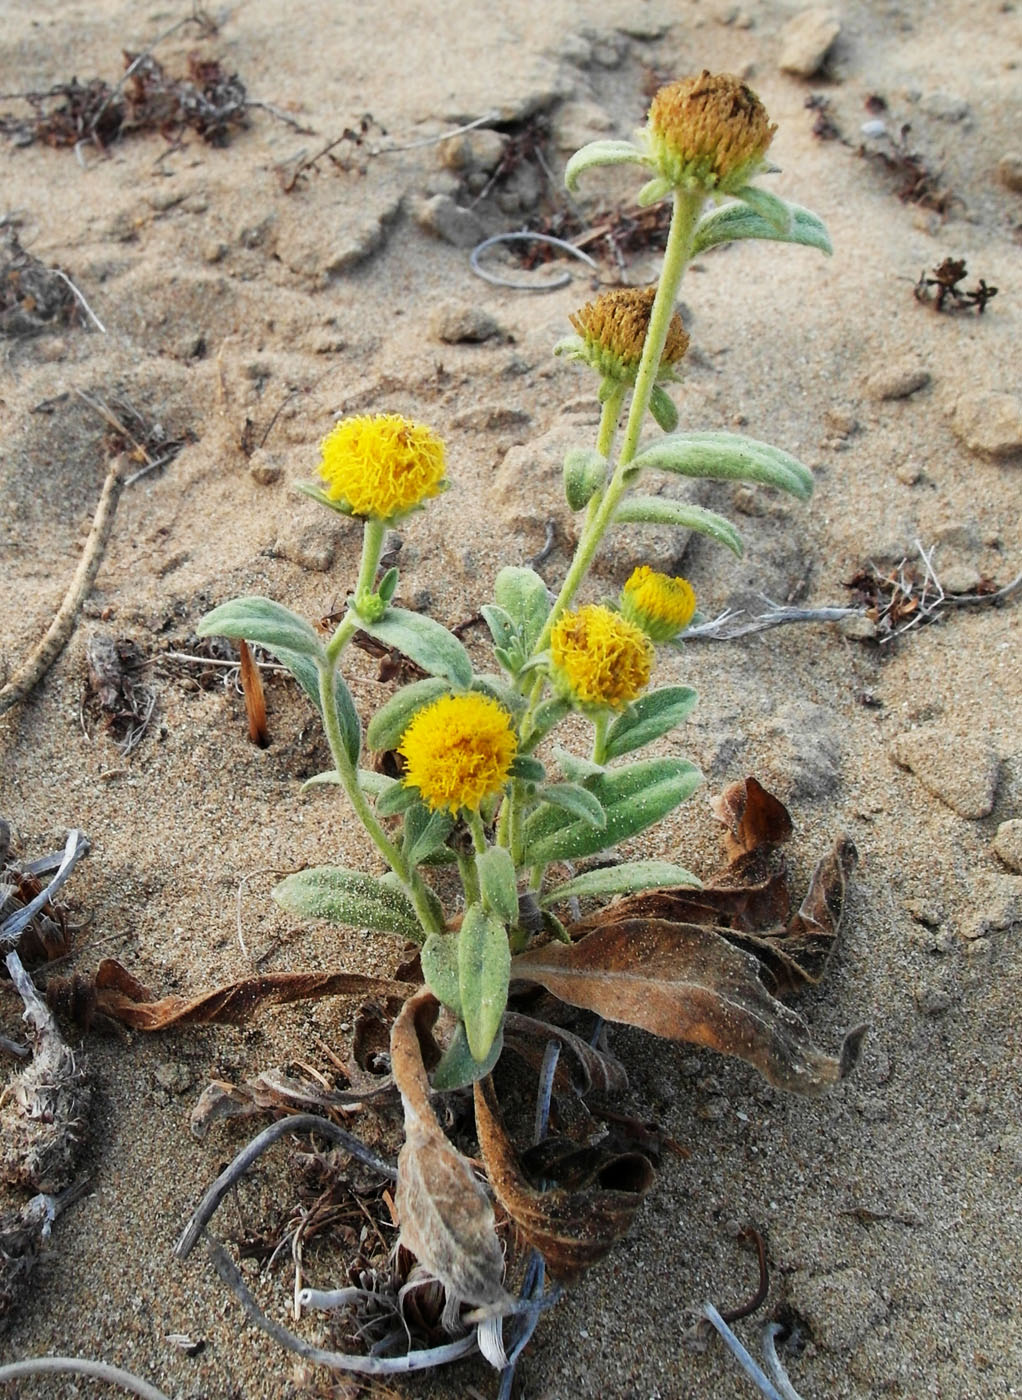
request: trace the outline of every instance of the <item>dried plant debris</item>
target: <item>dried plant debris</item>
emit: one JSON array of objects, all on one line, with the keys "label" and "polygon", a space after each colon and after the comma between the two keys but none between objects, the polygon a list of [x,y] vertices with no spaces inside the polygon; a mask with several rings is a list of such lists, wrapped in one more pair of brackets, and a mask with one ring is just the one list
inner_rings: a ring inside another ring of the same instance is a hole
[{"label": "dried plant debris", "polygon": [[875,627],[877,640],[882,644],[921,624],[937,621],[949,610],[961,607],[1005,604],[1018,596],[1022,580],[1022,574],[1003,587],[988,578],[982,578],[973,592],[953,595],[945,591],[933,564],[934,546],[927,551],[916,541],[918,560],[903,559],[895,567],[884,570],[871,561],[858,570],[846,584],[861,612]]},{"label": "dried plant debris", "polygon": [[125,77],[114,87],[101,78],[56,83],[49,90],[27,92],[20,97],[32,110],[29,118],[0,114],[0,131],[22,147],[38,142],[54,147],[74,147],[87,140],[104,149],[134,132],[156,132],[177,141],[186,130],[194,131],[208,144],[225,147],[235,131],[246,126],[248,102],[245,86],[237,75],[226,72],[218,61],[193,52],[188,55],[184,77],[171,77],[153,54],[124,52]]},{"label": "dried plant debris", "polygon": [[806,98],[804,104],[805,108],[815,113],[812,129],[812,134],[821,141],[841,139],[841,132],[831,112],[831,103],[829,98],[821,93],[813,93]]},{"label": "dried plant debris", "polygon": [[940,173],[932,168],[925,157],[908,143],[912,125],[904,123],[892,131],[886,122],[879,119],[867,124],[866,140],[859,148],[859,155],[884,167],[896,180],[898,197],[902,202],[914,204],[945,214],[955,200],[952,192],[942,183]]},{"label": "dried plant debris", "polygon": [[34,336],[49,330],[72,324],[82,318],[80,306],[67,276],[57,269],[48,266],[23,248],[14,227],[0,227],[0,335],[13,338]]},{"label": "dried plant debris", "polygon": [[914,287],[914,295],[917,301],[933,306],[935,311],[975,311],[982,316],[988,302],[998,294],[998,288],[987,284],[984,278],[979,278],[976,286],[967,290],[960,285],[968,274],[965,258],[953,258],[948,256],[931,270],[932,276],[922,272]]},{"label": "dried plant debris", "polygon": [[83,1178],[57,1195],[42,1192],[32,1197],[21,1208],[0,1213],[0,1327],[27,1290],[28,1281],[40,1253],[48,1241],[53,1221],[69,1206],[88,1191],[88,1182]]},{"label": "dried plant debris", "polygon": [[156,703],[155,693],[146,683],[143,674],[147,665],[147,658],[139,645],[130,638],[116,638],[106,633],[96,633],[86,643],[87,684],[88,690],[84,708],[98,712],[107,733],[118,742],[125,757],[139,745],[151,721]]},{"label": "dried plant debris", "polygon": [[[59,903],[46,900],[20,932],[18,946],[22,962],[30,966],[64,957],[71,949],[71,936],[66,909]],[[10,835],[7,823],[0,819],[0,926],[38,899],[46,887],[37,873],[16,863],[8,863]]]}]

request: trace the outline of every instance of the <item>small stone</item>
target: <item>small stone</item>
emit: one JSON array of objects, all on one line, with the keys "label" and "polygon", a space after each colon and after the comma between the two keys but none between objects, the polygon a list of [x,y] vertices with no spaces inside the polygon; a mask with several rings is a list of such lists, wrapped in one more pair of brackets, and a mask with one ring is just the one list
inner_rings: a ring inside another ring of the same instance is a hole
[{"label": "small stone", "polygon": [[309,523],[306,517],[299,519],[289,527],[289,532],[277,540],[271,551],[312,572],[326,573],[333,566],[341,528],[332,521],[319,520],[315,523]]},{"label": "small stone", "polygon": [[510,139],[507,135],[488,128],[478,128],[442,142],[437,150],[440,162],[445,169],[459,173],[480,172],[491,173],[500,162]]},{"label": "small stone", "polygon": [[460,412],[453,420],[453,427],[478,431],[495,432],[505,431],[520,432],[528,428],[532,418],[527,412],[511,408],[503,404],[479,404]]},{"label": "small stone", "polygon": [[969,449],[995,457],[1009,456],[1022,451],[1022,403],[1014,396],[1006,393],[982,391],[960,395],[954,410],[951,422],[952,430]]},{"label": "small stone", "polygon": [[220,239],[207,239],[201,246],[201,255],[204,262],[212,265],[220,262],[226,255],[228,251],[228,245]]},{"label": "small stone", "polygon": [[810,8],[794,16],[782,29],[779,65],[781,71],[805,78],[811,77],[819,71],[840,31],[840,23],[833,11],[823,8]]},{"label": "small stone", "polygon": [[937,908],[918,899],[910,898],[903,901],[903,906],[913,920],[929,929],[935,929],[941,924],[943,916]]},{"label": "small stone", "polygon": [[565,152],[572,152],[584,145],[605,135],[613,129],[613,121],[603,108],[592,102],[582,101],[573,101],[563,104],[552,119],[551,136],[556,149]]},{"label": "small stone", "polygon": [[931,378],[930,372],[912,358],[905,358],[888,364],[874,372],[866,381],[866,392],[874,399],[881,401],[888,401],[906,398],[930,384]]},{"label": "small stone", "polygon": [[191,1069],[182,1063],[170,1061],[158,1062],[155,1068],[154,1075],[160,1086],[172,1093],[181,1094],[187,1091],[194,1083],[195,1077]]},{"label": "small stone", "polygon": [[937,91],[926,96],[921,100],[920,109],[927,116],[933,119],[952,123],[962,121],[969,116],[970,108],[968,102],[957,96],[941,91]]},{"label": "small stone", "polygon": [[256,482],[262,485],[272,485],[282,477],[283,469],[279,456],[269,452],[262,448],[256,448],[249,460],[249,473]]},{"label": "small stone", "polygon": [[872,1328],[887,1315],[887,1305],[859,1268],[846,1267],[830,1273],[811,1275],[799,1270],[792,1278],[791,1303],[810,1325],[815,1342],[826,1350],[843,1352],[853,1350]]},{"label": "small stone", "polygon": [[420,227],[459,248],[472,248],[486,237],[484,227],[479,217],[470,210],[460,207],[449,195],[437,194],[421,203],[415,214]]},{"label": "small stone", "polygon": [[895,471],[895,475],[899,482],[908,486],[917,485],[922,479],[924,474],[921,465],[912,459],[908,459],[898,465]]},{"label": "small stone", "polygon": [[962,933],[968,940],[984,939],[988,934],[1004,932],[1022,923],[1022,877],[995,871],[979,871],[970,883],[970,916],[963,924]]},{"label": "small stone", "polygon": [[1008,153],[1001,157],[996,166],[997,178],[1004,187],[1015,193],[1022,193],[1022,154],[1014,153]]},{"label": "small stone", "polygon": [[1013,871],[1022,872],[1022,819],[1009,819],[1000,824],[993,840],[993,848],[998,857]]},{"label": "small stone", "polygon": [[852,436],[859,428],[859,423],[856,417],[850,411],[834,408],[830,408],[825,412],[824,419],[829,429],[838,436],[846,438]]},{"label": "small stone", "polygon": [[922,1015],[935,1016],[945,1013],[951,1007],[951,999],[947,992],[937,987],[920,986],[916,989],[914,997],[917,1008]]},{"label": "small stone", "polygon": [[896,737],[889,750],[895,762],[913,772],[925,788],[959,815],[970,820],[978,820],[989,815],[993,808],[1000,771],[1000,758],[983,738],[971,733],[957,735],[942,726],[929,724]]},{"label": "small stone", "polygon": [[859,641],[874,641],[877,637],[877,626],[869,617],[861,614],[847,616],[841,619],[838,625],[839,633],[849,639]]},{"label": "small stone", "polygon": [[974,594],[982,582],[980,572],[970,565],[962,564],[953,564],[939,570],[939,580],[945,594],[954,595]]},{"label": "small stone", "polygon": [[451,300],[443,303],[436,308],[431,318],[431,328],[435,337],[442,342],[450,344],[463,343],[480,343],[495,337],[502,336],[502,330],[495,318],[476,304]]},{"label": "small stone", "polygon": [[238,228],[235,237],[237,242],[244,248],[251,250],[265,246],[268,242],[271,231],[276,221],[276,216],[271,212],[260,218],[242,223]]}]

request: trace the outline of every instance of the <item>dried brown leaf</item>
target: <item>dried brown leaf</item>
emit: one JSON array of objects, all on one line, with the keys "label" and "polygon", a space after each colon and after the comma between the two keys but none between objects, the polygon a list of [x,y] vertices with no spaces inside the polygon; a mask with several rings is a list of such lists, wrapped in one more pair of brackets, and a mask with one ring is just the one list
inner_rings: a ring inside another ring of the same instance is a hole
[{"label": "dried brown leaf", "polygon": [[170,996],[157,1000],[125,967],[110,959],[101,962],[95,977],[96,1011],[136,1030],[156,1031],[179,1025],[247,1024],[264,1004],[278,1004],[340,995],[401,996],[415,989],[407,984],[361,974],[312,972],[269,974],[243,979],[192,998]]},{"label": "dried brown leaf", "polygon": [[545,1148],[541,1168],[545,1175],[565,1180],[566,1185],[538,1191],[528,1180],[503,1125],[491,1076],[475,1083],[476,1124],[482,1155],[497,1199],[526,1240],[542,1253],[552,1277],[570,1283],[585,1269],[602,1258],[627,1231],[637,1208],[655,1179],[649,1160],[637,1152],[612,1155],[556,1140]]},{"label": "dried brown leaf", "polygon": [[512,1050],[538,1071],[542,1064],[546,1048],[551,1040],[557,1040],[569,1054],[560,1056],[554,1078],[554,1092],[562,1092],[570,1088],[581,1098],[593,1091],[604,1096],[622,1093],[628,1086],[627,1074],[623,1065],[613,1056],[592,1046],[568,1030],[522,1014],[508,1011],[505,1016],[503,1030],[505,1048]]},{"label": "dried brown leaf", "polygon": [[392,1070],[404,1105],[406,1140],[399,1156],[396,1204],[400,1222],[400,1242],[445,1285],[449,1301],[459,1299],[501,1313],[513,1305],[503,1286],[503,1254],[495,1232],[493,1211],[487,1196],[466,1158],[445,1137],[430,1104],[430,1092],[420,1035],[432,1043],[430,1032],[440,1005],[426,988],[408,999],[394,1023],[391,1040]]},{"label": "dried brown leaf", "polygon": [[308,1112],[315,1108],[342,1114],[354,1113],[369,1100],[391,1091],[393,1086],[390,1080],[366,1094],[326,1090],[308,1080],[298,1080],[278,1070],[267,1070],[253,1079],[238,1085],[223,1081],[212,1081],[201,1094],[190,1116],[190,1131],[195,1138],[204,1139],[213,1123],[233,1118],[248,1118],[273,1109]]},{"label": "dried brown leaf", "polygon": [[714,814],[726,827],[725,842],[729,859],[733,862],[738,856],[768,847],[785,843],[792,836],[793,826],[791,818],[783,803],[764,788],[754,776],[730,784],[711,804]]},{"label": "dried brown leaf", "polygon": [[569,1004],[591,1010],[609,1020],[638,1026],[664,1038],[693,1042],[741,1058],[757,1067],[774,1086],[805,1094],[818,1094],[848,1073],[855,1061],[863,1031],[850,1032],[837,1060],[813,1047],[805,1021],[769,994],[759,977],[759,966],[754,956],[732,945],[710,928],[655,919],[625,919],[592,932],[575,944],[552,943],[517,956],[512,963],[512,976],[536,982]]}]

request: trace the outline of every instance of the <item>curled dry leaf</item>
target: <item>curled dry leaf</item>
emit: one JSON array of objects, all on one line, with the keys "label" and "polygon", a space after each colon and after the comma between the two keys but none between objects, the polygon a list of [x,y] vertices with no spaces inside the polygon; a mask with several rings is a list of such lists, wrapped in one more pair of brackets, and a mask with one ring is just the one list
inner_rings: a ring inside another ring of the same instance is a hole
[{"label": "curled dry leaf", "polygon": [[419,1034],[428,1037],[440,1005],[428,990],[423,989],[407,1000],[393,1026],[391,1041],[392,1071],[404,1105],[406,1140],[399,1156],[396,1205],[400,1223],[400,1242],[445,1285],[450,1307],[459,1299],[496,1313],[509,1310],[514,1303],[503,1287],[503,1254],[495,1232],[493,1211],[487,1196],[466,1158],[446,1138],[429,1103],[430,1090]]},{"label": "curled dry leaf", "polygon": [[663,1038],[692,1042],[741,1058],[757,1067],[774,1086],[805,1094],[818,1094],[847,1074],[855,1062],[864,1030],[849,1033],[838,1060],[824,1054],[812,1046],[808,1028],[802,1018],[771,996],[760,980],[756,957],[730,944],[710,927],[651,918],[625,918],[605,925],[572,944],[552,943],[516,957],[511,976],[537,982],[562,1000],[594,1012],[609,1020],[635,1025]]},{"label": "curled dry leaf", "polygon": [[369,1101],[392,1092],[393,1085],[390,1079],[366,1093],[327,1090],[309,1080],[298,1080],[278,1070],[267,1070],[253,1079],[237,1085],[222,1081],[212,1081],[201,1094],[190,1115],[190,1132],[199,1140],[203,1140],[214,1123],[233,1118],[248,1118],[275,1109],[308,1112],[318,1108],[330,1113],[346,1115],[357,1112]]},{"label": "curled dry leaf", "polygon": [[24,1004],[33,1056],[30,1064],[12,1079],[5,1090],[0,1111],[0,1179],[47,1193],[60,1192],[70,1184],[86,1133],[91,1094],[84,1057],[73,1052],[64,1041],[52,1015],[36,991],[16,952],[6,958],[7,967]]},{"label": "curled dry leaf", "polygon": [[622,1063],[608,1052],[596,1048],[564,1028],[510,1010],[504,1017],[504,1047],[514,1051],[538,1072],[542,1066],[545,1050],[551,1040],[557,1040],[568,1054],[560,1056],[554,1078],[554,1092],[562,1092],[569,1088],[582,1098],[594,1091],[601,1095],[613,1095],[624,1092],[628,1086],[627,1073]]},{"label": "curled dry leaf", "polygon": [[529,1182],[504,1128],[491,1076],[474,1085],[477,1132],[487,1172],[498,1201],[526,1240],[542,1253],[552,1278],[569,1283],[585,1269],[602,1258],[627,1231],[637,1208],[654,1181],[654,1171],[647,1158],[636,1152],[611,1155],[594,1148],[582,1148],[556,1140],[541,1145],[544,1154],[538,1165],[546,1176],[564,1180],[566,1185],[540,1191]]},{"label": "curled dry leaf", "polygon": [[[338,995],[404,996],[416,989],[409,984],[362,974],[311,972],[269,974],[243,979],[191,998],[170,996],[157,1000],[131,973],[116,961],[108,959],[100,962],[91,989],[90,1010],[137,1030],[154,1031],[182,1025],[247,1024],[264,1004],[281,1004]],[[51,1004],[60,1009],[71,995],[83,1004],[82,986],[54,979],[46,991]]]}]

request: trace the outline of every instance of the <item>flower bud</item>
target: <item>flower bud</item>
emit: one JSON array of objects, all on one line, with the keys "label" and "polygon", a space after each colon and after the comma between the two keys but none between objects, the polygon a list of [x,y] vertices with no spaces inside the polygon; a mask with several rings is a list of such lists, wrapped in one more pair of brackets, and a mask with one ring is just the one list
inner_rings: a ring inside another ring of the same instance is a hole
[{"label": "flower bud", "polygon": [[654,643],[664,643],[673,639],[690,624],[695,613],[696,601],[694,590],[687,580],[657,572],[644,565],[635,569],[625,584],[620,599],[621,616],[642,630]]}]

